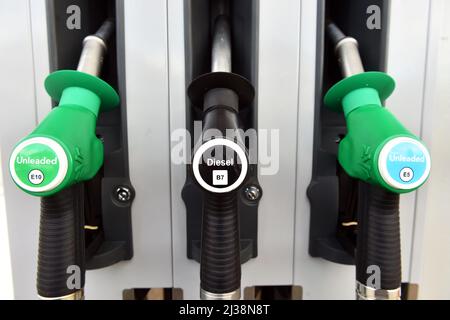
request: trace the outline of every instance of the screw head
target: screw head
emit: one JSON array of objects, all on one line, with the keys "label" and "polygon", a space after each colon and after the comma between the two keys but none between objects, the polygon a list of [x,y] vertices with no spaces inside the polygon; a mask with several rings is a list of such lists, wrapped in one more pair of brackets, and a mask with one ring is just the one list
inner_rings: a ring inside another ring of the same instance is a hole
[{"label": "screw head", "polygon": [[251,201],[255,201],[259,199],[261,195],[261,193],[260,189],[256,186],[252,185],[245,188],[244,192],[247,199]]},{"label": "screw head", "polygon": [[117,187],[115,192],[116,198],[119,202],[125,203],[131,200],[131,195],[132,195],[131,191],[128,187],[124,186],[121,186]]}]

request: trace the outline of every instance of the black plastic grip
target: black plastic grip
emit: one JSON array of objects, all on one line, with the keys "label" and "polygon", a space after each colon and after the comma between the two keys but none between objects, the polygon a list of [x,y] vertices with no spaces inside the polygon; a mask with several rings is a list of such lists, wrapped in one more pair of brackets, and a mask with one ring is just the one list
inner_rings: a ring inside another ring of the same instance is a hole
[{"label": "black plastic grip", "polygon": [[356,261],[356,271],[357,281],[366,286],[372,287],[371,283],[367,283],[368,278],[375,272],[368,267],[372,266],[378,266],[380,271],[380,289],[391,290],[400,288],[401,284],[401,253],[400,230],[399,205],[399,195],[375,186],[367,184],[361,182],[360,193]]},{"label": "black plastic grip", "polygon": [[[41,209],[39,243],[37,281],[37,288],[39,296],[46,298],[60,298],[71,294],[84,287],[85,277],[85,271],[84,220],[82,194],[83,185],[76,185],[60,192],[52,196],[41,198]],[[77,268],[72,266],[79,266],[79,274]]]},{"label": "black plastic grip", "polygon": [[237,205],[236,193],[233,192],[225,194],[213,194],[209,193],[204,195],[204,204],[202,226],[201,257],[201,288],[207,292],[219,294],[230,293],[240,288],[241,273],[239,223]]}]

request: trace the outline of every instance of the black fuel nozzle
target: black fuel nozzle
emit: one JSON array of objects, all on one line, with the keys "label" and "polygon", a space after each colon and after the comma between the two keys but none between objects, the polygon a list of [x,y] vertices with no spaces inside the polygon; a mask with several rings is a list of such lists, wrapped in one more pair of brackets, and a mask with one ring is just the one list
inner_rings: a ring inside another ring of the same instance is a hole
[{"label": "black fuel nozzle", "polygon": [[[202,107],[203,115],[203,132],[200,147],[195,151],[192,165],[194,176],[197,182],[204,189],[203,204],[201,249],[201,273],[200,295],[201,299],[216,300],[240,299],[241,264],[240,253],[239,218],[237,204],[237,191],[242,185],[246,179],[249,165],[247,153],[240,130],[239,112],[242,107],[251,105],[254,95],[254,89],[250,82],[242,76],[232,73],[231,46],[231,36],[228,16],[222,12],[214,19],[214,31],[212,49],[212,72],[202,75],[191,83],[188,89],[188,94],[194,107]],[[225,1],[218,1],[222,9]]]}]

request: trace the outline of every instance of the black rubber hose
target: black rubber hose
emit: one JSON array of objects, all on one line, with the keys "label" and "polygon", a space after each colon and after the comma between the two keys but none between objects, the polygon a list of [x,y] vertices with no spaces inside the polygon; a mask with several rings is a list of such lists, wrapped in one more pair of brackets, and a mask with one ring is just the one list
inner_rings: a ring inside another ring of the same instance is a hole
[{"label": "black rubber hose", "polygon": [[80,192],[82,185],[77,185],[59,192],[52,196],[41,198],[41,209],[39,243],[37,281],[37,288],[39,296],[46,298],[58,298],[66,296],[78,291],[84,287],[85,277],[85,269],[84,220],[83,209],[82,192]]},{"label": "black rubber hose", "polygon": [[331,22],[329,22],[326,27],[326,30],[329,37],[335,46],[339,41],[347,37],[345,35],[339,28],[335,23]]},{"label": "black rubber hose", "polygon": [[241,273],[240,252],[239,221],[237,207],[237,201],[235,192],[224,194],[205,194],[204,199],[204,204],[202,226],[201,255],[201,288],[207,292],[219,294],[234,292],[240,288]]},{"label": "black rubber hose", "polygon": [[378,187],[361,183],[360,202],[359,211],[356,259],[356,273],[357,281],[366,286],[372,287],[371,283],[368,283],[368,279],[374,272],[367,268],[371,266],[378,266],[380,271],[380,289],[391,290],[400,288],[401,284],[401,253],[400,230],[399,205],[399,195]]},{"label": "black rubber hose", "polygon": [[111,19],[107,19],[101,26],[95,34],[95,36],[96,36],[100,38],[104,41],[107,42],[111,36],[114,30],[114,21]]}]

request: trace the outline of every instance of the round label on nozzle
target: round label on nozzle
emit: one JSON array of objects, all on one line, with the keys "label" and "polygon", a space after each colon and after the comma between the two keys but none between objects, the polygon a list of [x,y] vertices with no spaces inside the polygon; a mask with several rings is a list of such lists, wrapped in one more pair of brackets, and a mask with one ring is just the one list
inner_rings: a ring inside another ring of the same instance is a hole
[{"label": "round label on nozzle", "polygon": [[379,172],[384,181],[391,187],[402,190],[411,190],[416,188],[423,184],[429,176],[431,167],[431,160],[429,152],[421,142],[412,138],[403,137],[393,139],[384,145],[380,153],[378,160],[378,164]]},{"label": "round label on nozzle", "polygon": [[68,167],[68,160],[65,151],[59,143],[49,138],[41,137],[35,137],[22,142],[14,149],[10,159],[10,173],[15,183],[24,190],[32,192],[46,192],[54,189],[62,183],[67,173]]},{"label": "round label on nozzle", "polygon": [[220,138],[211,140],[202,145],[195,153],[193,161],[193,170],[195,178],[200,185],[205,189],[214,193],[224,193],[232,191],[238,188],[246,178],[248,169],[248,164],[246,154],[242,147],[233,141],[226,139]]}]

